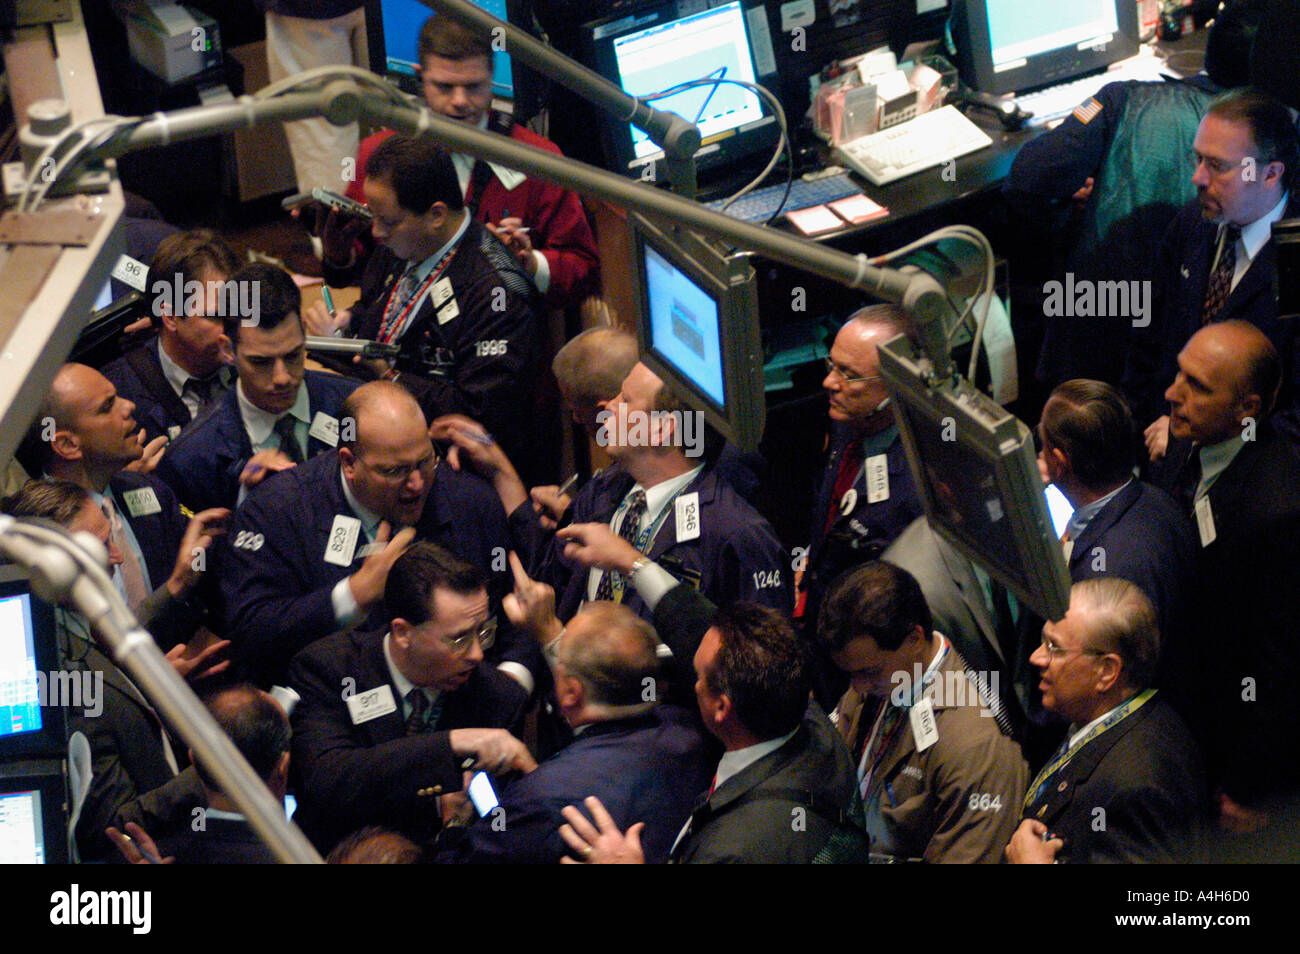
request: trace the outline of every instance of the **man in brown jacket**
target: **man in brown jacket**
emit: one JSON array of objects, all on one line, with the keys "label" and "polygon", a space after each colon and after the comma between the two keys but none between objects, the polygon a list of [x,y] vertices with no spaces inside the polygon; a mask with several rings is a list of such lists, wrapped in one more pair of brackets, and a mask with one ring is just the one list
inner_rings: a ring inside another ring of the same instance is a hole
[{"label": "man in brown jacket", "polygon": [[933,630],[931,615],[918,583],[909,573],[886,562],[873,561],[847,573],[836,582],[821,609],[816,635],[836,665],[850,675],[851,684],[832,716],[855,759],[873,857],[950,863],[997,862],[1015,829],[1027,782],[1027,767],[1017,743],[1003,733],[994,714],[997,704],[980,690],[988,681],[971,672],[949,640]]}]

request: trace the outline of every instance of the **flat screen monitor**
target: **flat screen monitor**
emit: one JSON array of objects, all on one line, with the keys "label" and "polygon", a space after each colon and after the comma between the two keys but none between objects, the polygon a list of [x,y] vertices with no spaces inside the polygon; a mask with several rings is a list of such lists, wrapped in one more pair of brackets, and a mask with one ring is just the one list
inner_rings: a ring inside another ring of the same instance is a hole
[{"label": "flat screen monitor", "polygon": [[1135,2],[1126,0],[958,0],[953,35],[963,79],[977,90],[996,95],[1015,93],[1067,81],[1136,54],[1138,30]]},{"label": "flat screen monitor", "polygon": [[[43,755],[61,756],[66,748],[65,721],[61,688],[65,682],[59,671],[53,608],[33,595],[22,571],[12,565],[0,566],[0,764],[8,759]],[[60,692],[48,691],[51,685],[60,686]]]},{"label": "flat screen monitor", "polygon": [[69,862],[68,849],[65,784],[62,772],[57,763],[39,763],[25,766],[12,774],[0,766],[0,865],[15,864],[44,864],[65,863]]},{"label": "flat screen monitor", "polygon": [[743,448],[754,448],[762,436],[764,417],[763,363],[754,272],[744,254],[732,254],[681,227],[632,215],[633,254],[637,269],[639,315],[638,326],[641,360],[663,379],[729,441]]},{"label": "flat screen monitor", "polygon": [[[677,6],[670,3],[639,10],[585,26],[595,69],[630,95],[646,98],[653,106],[675,113],[699,127],[703,142],[695,157],[699,170],[720,166],[773,149],[779,137],[775,116],[755,92],[729,83],[697,86],[663,98],[652,95],[689,81],[730,79],[762,84],[776,69],[765,17],[750,18],[740,0],[677,17]],[[604,123],[605,146],[614,169],[631,175],[658,181],[662,176],[663,151],[636,126],[612,119]],[[759,37],[751,37],[750,23],[761,24]]]},{"label": "flat screen monitor", "polygon": [[1062,550],[1052,522],[1029,428],[961,378],[937,383],[931,380],[930,364],[904,334],[880,347],[881,371],[894,402],[902,441],[929,521],[936,531],[1046,619],[1059,620],[1068,608],[1070,581]]},{"label": "flat screen monitor", "polygon": [[[372,69],[395,79],[402,88],[412,93],[419,92],[418,35],[423,24],[435,11],[416,0],[371,0],[367,5],[367,31]],[[494,53],[493,74],[493,94],[504,99],[514,99],[515,91],[512,63],[506,52],[498,51]],[[508,0],[469,0],[474,4],[502,21],[510,22]]]}]

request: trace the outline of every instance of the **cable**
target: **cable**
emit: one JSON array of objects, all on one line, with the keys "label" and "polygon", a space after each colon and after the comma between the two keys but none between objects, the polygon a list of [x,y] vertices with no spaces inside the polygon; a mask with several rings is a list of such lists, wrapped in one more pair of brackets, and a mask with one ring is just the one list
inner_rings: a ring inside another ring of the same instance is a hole
[{"label": "cable", "polygon": [[759,84],[723,77],[710,77],[686,82],[650,95],[638,98],[648,102],[669,97],[687,89],[704,86],[716,87],[721,84],[737,85],[757,93],[769,104],[778,123],[780,133],[777,145],[771,159],[757,176],[724,202],[718,211],[723,214],[728,207],[762,183],[775,167],[783,151],[788,154],[789,164],[785,191],[780,202],[765,224],[770,224],[780,213],[789,196],[792,186],[794,162],[792,146],[789,139],[786,116],[779,100],[768,90]]},{"label": "cable", "polygon": [[253,94],[253,98],[258,100],[272,98],[294,90],[304,85],[317,85],[318,81],[351,78],[386,94],[391,101],[400,105],[408,105],[411,99],[390,82],[366,70],[348,66],[325,66],[310,69],[270,84]]}]

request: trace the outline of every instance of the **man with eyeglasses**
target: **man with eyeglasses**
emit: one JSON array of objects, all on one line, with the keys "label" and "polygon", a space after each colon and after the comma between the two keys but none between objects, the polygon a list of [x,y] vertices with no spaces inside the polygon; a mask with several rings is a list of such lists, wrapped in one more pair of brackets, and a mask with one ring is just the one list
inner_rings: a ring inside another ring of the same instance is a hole
[{"label": "man with eyeglasses", "polygon": [[[230,635],[236,654],[259,685],[281,683],[292,655],[321,636],[368,621],[372,629],[385,623],[380,606],[387,577],[396,559],[417,539],[434,541],[489,574],[489,588],[495,605],[511,586],[506,557],[509,545],[505,515],[493,489],[480,478],[439,465],[423,416],[414,398],[397,383],[379,381],[360,386],[344,404],[339,430],[339,450],[288,470],[252,493],[237,514],[225,541],[222,583]],[[530,693],[534,672],[543,671],[537,648],[506,626],[494,659]]]},{"label": "man with eyeglasses", "polygon": [[535,769],[536,763],[516,735],[521,729],[528,697],[513,680],[485,663],[484,652],[492,647],[498,626],[486,572],[427,540],[413,545],[394,561],[381,588],[388,628],[331,635],[297,654],[290,667],[289,684],[300,698],[292,713],[292,776],[299,803],[294,821],[324,854],[350,832],[372,824],[399,831],[421,844],[431,839],[442,825],[441,796],[462,790],[464,769],[484,770],[499,775]]},{"label": "man with eyeglasses", "polygon": [[512,619],[543,645],[552,671],[557,712],[574,732],[573,740],[541,763],[536,771],[501,786],[499,808],[461,828],[450,827],[441,834],[434,860],[442,862],[558,863],[568,852],[559,832],[565,806],[596,795],[622,827],[643,820],[642,840],[649,861],[666,862],[672,843],[709,782],[717,757],[694,713],[662,699],[658,683],[661,676],[656,629],[625,606],[605,601],[591,602],[563,627],[554,615],[554,589],[528,578],[517,556],[511,558],[517,588],[503,606]]},{"label": "man with eyeglasses", "polygon": [[1067,739],[1031,782],[1024,800],[1024,817],[1005,851],[1011,863],[1169,862],[1191,860],[1198,854],[1198,837],[1209,799],[1200,754],[1189,730],[1160,690],[1149,688],[1156,670],[1160,639],[1153,605],[1137,586],[1114,576],[1075,583],[1065,618],[1044,625],[1042,642],[1030,659],[1039,672],[1044,707],[1069,722]]},{"label": "man with eyeglasses", "polygon": [[[1284,360],[1284,378],[1291,379],[1296,340],[1289,323],[1279,320],[1275,289],[1278,256],[1271,235],[1272,222],[1300,215],[1295,186],[1300,175],[1300,145],[1295,120],[1285,105],[1254,89],[1236,89],[1212,101],[1194,139],[1194,173],[1192,179],[1198,194],[1171,223],[1162,244],[1149,326],[1135,326],[1124,383],[1139,423],[1150,422],[1145,431],[1146,446],[1153,462],[1165,454],[1169,436],[1169,421],[1162,393],[1177,372],[1177,356],[1194,332],[1208,323],[1237,319],[1251,322],[1268,336]],[[1291,394],[1284,394],[1276,407],[1290,437],[1300,429]]]},{"label": "man with eyeglasses", "polygon": [[195,511],[217,507],[234,508],[249,489],[271,475],[337,446],[338,417],[344,400],[359,384],[352,378],[305,369],[305,337],[301,320],[301,293],[285,269],[266,264],[249,264],[235,273],[228,284],[222,318],[224,332],[234,350],[237,384],[204,410],[172,442],[159,465],[157,475],[171,487],[183,504]]},{"label": "man with eyeglasses", "polygon": [[[823,388],[828,392],[831,448],[812,515],[806,568],[801,580],[796,615],[805,621],[805,630],[814,626],[822,598],[833,581],[844,571],[878,557],[922,511],[880,369],[878,346],[904,331],[906,318],[899,307],[887,304],[864,308],[852,315],[837,334],[828,358]],[[818,699],[829,712],[846,684],[828,660],[822,660],[818,672],[831,676],[829,687],[818,686]]]}]

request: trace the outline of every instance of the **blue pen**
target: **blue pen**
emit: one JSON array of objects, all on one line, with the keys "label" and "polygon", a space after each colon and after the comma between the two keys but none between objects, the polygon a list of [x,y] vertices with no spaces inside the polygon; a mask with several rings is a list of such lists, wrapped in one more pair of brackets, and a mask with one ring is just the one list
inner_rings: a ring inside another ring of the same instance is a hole
[{"label": "blue pen", "polygon": [[331,318],[336,318],[337,316],[335,307],[330,290],[327,286],[322,286],[322,295]]}]

